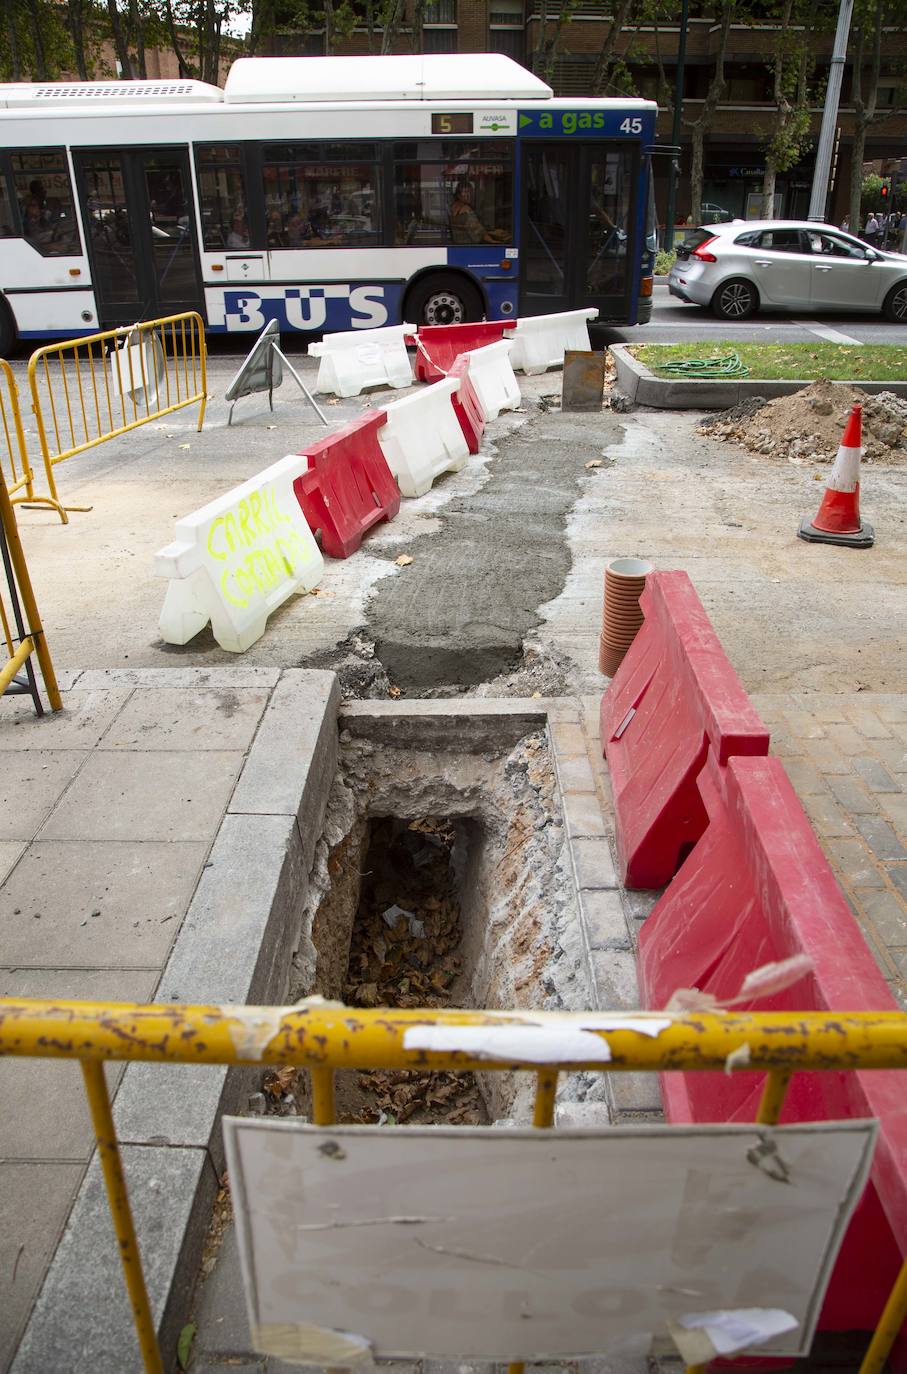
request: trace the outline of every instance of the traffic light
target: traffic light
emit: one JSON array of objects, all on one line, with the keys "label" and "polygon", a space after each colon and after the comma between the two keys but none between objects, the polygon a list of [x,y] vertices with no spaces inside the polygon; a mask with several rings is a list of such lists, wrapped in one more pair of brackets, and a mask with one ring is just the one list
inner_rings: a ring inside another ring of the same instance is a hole
[{"label": "traffic light", "polygon": [[888,201],[890,196],[890,185],[888,182],[884,182],[880,189],[880,196],[883,202],[884,203]]}]

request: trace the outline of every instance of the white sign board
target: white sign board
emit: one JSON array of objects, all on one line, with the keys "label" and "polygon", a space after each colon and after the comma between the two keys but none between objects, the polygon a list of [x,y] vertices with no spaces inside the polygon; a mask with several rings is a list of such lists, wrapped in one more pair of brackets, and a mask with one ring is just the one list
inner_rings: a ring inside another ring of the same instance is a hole
[{"label": "white sign board", "polygon": [[608,1132],[424,1128],[316,1128],[290,1121],[229,1119],[223,1123],[253,1343],[262,1352],[316,1364],[357,1365],[376,1357],[509,1361],[599,1356],[673,1337],[680,1347],[705,1340],[793,1356],[807,1354],[833,1260],[867,1177],[876,1128],[871,1121],[789,1126],[622,1127]]},{"label": "white sign board", "polygon": [[307,591],[318,584],[323,572],[323,558],[293,491],[293,480],[307,470],[307,457],[291,454],[177,523],[177,539],[155,555],[155,574],[170,579],[159,624],[161,636],[168,643],[185,644],[210,622],[215,639],[223,649],[242,653],[263,635],[268,616],[294,592]]}]

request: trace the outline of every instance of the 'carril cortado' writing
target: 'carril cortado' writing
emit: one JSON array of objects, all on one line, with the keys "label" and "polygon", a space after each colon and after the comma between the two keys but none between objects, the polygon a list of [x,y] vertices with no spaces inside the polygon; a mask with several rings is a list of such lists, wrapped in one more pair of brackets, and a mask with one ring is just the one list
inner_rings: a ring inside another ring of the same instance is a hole
[{"label": "'carril cortado' writing", "polygon": [[220,589],[225,601],[244,609],[258,595],[264,595],[296,576],[295,567],[309,559],[310,551],[293,527],[293,518],[279,508],[274,490],[266,487],[240,500],[234,508],[215,518],[209,527],[206,544],[208,555],[223,566],[220,572]]}]

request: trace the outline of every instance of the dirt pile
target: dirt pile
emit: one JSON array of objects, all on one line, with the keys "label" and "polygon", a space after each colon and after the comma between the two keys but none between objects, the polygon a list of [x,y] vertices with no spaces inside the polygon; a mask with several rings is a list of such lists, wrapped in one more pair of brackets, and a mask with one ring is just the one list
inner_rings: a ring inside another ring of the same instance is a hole
[{"label": "dirt pile", "polygon": [[851,406],[858,401],[863,405],[863,461],[890,464],[907,463],[907,400],[887,391],[870,396],[860,388],[819,380],[796,393],[769,401],[756,397],[709,418],[699,426],[699,432],[739,444],[754,453],[781,458],[793,463],[830,463],[836,455]]}]

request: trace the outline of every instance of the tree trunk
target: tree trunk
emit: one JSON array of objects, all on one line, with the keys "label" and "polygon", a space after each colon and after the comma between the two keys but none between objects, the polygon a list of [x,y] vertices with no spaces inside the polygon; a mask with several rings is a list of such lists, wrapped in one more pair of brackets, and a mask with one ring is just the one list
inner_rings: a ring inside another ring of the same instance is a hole
[{"label": "tree trunk", "polygon": [[12,81],[21,81],[21,68],[17,27],[16,23],[15,0],[4,0],[4,10],[10,54],[10,74]]},{"label": "tree trunk", "polygon": [[173,14],[171,0],[165,0],[165,11],[172,47],[178,62],[179,75],[183,79],[191,78],[192,70],[187,62],[180,46],[178,34]]},{"label": "tree trunk", "polygon": [[598,96],[604,93],[617,42],[633,0],[617,0],[614,15],[596,62],[592,84],[592,94]]},{"label": "tree trunk", "polygon": [[412,49],[415,54],[422,54],[424,50],[424,0],[415,0],[413,15],[412,36]]},{"label": "tree trunk", "polygon": [[864,118],[855,119],[853,134],[849,205],[849,232],[858,236],[861,226],[861,200],[863,173],[862,169],[868,121]]},{"label": "tree trunk", "polygon": [[403,0],[391,0],[383,32],[381,48],[381,54],[386,55],[390,53],[397,30],[403,5]]},{"label": "tree trunk", "polygon": [[120,68],[121,79],[126,80],[132,79],[133,73],[122,23],[116,0],[107,0],[107,6],[115,52]]},{"label": "tree trunk", "polygon": [[701,221],[701,208],[704,174],[704,158],[705,124],[703,120],[697,120],[691,125],[692,145],[692,152],[690,182],[691,204],[691,222],[696,227]]},{"label": "tree trunk", "polygon": [[763,180],[763,192],[762,217],[768,219],[773,218],[773,211],[777,168],[771,156],[767,154],[765,174]]},{"label": "tree trunk", "polygon": [[30,6],[34,44],[36,75],[38,80],[45,81],[49,79],[49,73],[48,69],[42,24],[42,13],[39,5],[33,0]]},{"label": "tree trunk", "polygon": [[83,0],[68,0],[68,18],[76,69],[81,80],[88,80],[88,70],[85,50],[83,16]]},{"label": "tree trunk", "polygon": [[134,74],[143,79],[147,79],[147,70],[144,40],[144,18],[139,8],[139,0],[129,0],[129,12],[131,35],[135,44],[136,55],[134,65]]},{"label": "tree trunk", "polygon": [[326,55],[331,55],[333,52],[334,36],[333,13],[333,5],[332,0],[324,0],[323,6],[324,22],[324,50]]},{"label": "tree trunk", "polygon": [[368,50],[369,56],[374,54],[375,33],[374,16],[374,0],[367,0],[366,5],[366,19]]},{"label": "tree trunk", "polygon": [[705,136],[710,127],[715,113],[726,89],[724,66],[731,24],[736,0],[724,0],[721,12],[721,28],[714,72],[700,116],[690,126],[692,131],[691,216],[693,225],[698,225],[701,217]]}]

